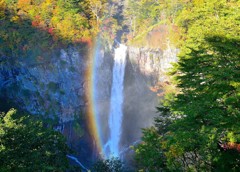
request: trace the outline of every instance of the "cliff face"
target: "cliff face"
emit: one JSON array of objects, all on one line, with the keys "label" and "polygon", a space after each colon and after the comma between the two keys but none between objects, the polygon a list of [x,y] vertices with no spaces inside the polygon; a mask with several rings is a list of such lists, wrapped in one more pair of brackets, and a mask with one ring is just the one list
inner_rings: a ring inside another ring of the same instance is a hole
[{"label": "cliff face", "polygon": [[4,101],[10,101],[14,103],[14,107],[28,112],[35,115],[41,115],[46,119],[50,118],[55,119],[53,124],[55,129],[60,131],[66,136],[68,143],[79,155],[81,161],[85,163],[91,162],[95,157],[95,152],[94,152],[92,139],[88,130],[86,111],[87,102],[85,98],[87,82],[84,76],[89,65],[86,53],[77,49],[72,47],[64,50],[55,50],[49,58],[48,60],[43,60],[39,57],[38,61],[33,61],[29,59],[18,58],[18,59],[14,61],[9,58],[1,58],[0,67],[0,98]]},{"label": "cliff face", "polygon": [[[129,47],[128,51],[127,64],[125,73],[124,96],[124,103],[123,108],[124,113],[122,138],[121,145],[123,150],[126,150],[126,154],[127,158],[133,156],[129,156],[130,151],[129,146],[139,141],[141,137],[142,131],[141,129],[152,126],[154,117],[158,115],[156,112],[156,108],[159,104],[159,100],[162,98],[162,94],[163,90],[161,86],[164,82],[168,83],[168,79],[166,75],[166,72],[171,65],[171,63],[177,61],[177,55],[178,49],[169,47],[169,48],[165,50]],[[127,161],[131,162],[131,158]]]},{"label": "cliff face", "polygon": [[9,98],[19,104],[22,109],[26,110],[32,114],[41,115],[46,115],[50,117],[58,116],[60,122],[67,122],[73,120],[75,115],[81,114],[81,111],[85,109],[85,104],[84,95],[85,91],[84,84],[84,75],[87,63],[85,63],[84,57],[79,52],[73,48],[70,48],[66,50],[61,50],[48,59],[50,61],[31,63],[30,62],[20,58],[16,63],[11,63],[8,58],[2,58],[2,63],[0,63],[0,81],[1,95]]},{"label": "cliff face", "polygon": [[157,83],[159,81],[164,81],[166,75],[165,74],[172,65],[170,64],[177,61],[177,57],[178,49],[174,48],[170,48],[170,44],[166,50],[156,49],[141,48],[131,47],[129,49],[129,60],[131,64],[134,71],[135,72],[139,72],[144,75],[150,77],[151,84]]}]

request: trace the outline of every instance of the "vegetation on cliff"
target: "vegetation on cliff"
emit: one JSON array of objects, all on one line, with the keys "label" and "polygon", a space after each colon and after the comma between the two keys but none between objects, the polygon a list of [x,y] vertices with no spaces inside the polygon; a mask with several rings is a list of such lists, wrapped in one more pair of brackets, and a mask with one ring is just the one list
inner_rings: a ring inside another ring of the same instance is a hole
[{"label": "vegetation on cliff", "polygon": [[125,21],[129,28],[128,39],[131,44],[138,46],[147,46],[151,48],[157,48],[166,49],[166,41],[170,38],[172,43],[174,40],[175,42],[179,39],[178,30],[176,27],[176,21],[177,17],[181,11],[183,9],[189,6],[190,0],[156,0],[158,1],[150,0],[141,0],[137,1],[133,0],[127,0],[126,10],[125,11],[125,15],[126,21]]},{"label": "vegetation on cliff", "polygon": [[195,0],[187,2],[185,7],[181,9],[176,17],[177,23],[182,35],[179,58],[179,62],[174,67],[170,73],[174,77],[173,81],[176,85],[179,91],[166,95],[160,108],[158,108],[161,114],[156,120],[155,127],[143,130],[143,143],[135,148],[136,154],[136,158],[139,164],[139,168],[148,171],[236,171],[240,168],[239,164],[240,158],[240,137],[239,133],[240,107],[240,82],[239,78],[240,68],[240,53],[239,49],[240,45],[240,2],[236,0]]}]

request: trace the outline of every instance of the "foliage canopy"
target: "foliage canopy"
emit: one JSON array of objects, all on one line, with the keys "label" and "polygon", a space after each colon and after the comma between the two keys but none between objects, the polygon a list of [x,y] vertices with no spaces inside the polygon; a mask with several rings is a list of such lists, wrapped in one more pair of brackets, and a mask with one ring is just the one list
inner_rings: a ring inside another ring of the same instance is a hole
[{"label": "foliage canopy", "polygon": [[42,122],[37,120],[32,117],[28,116],[23,116],[14,109],[10,109],[6,114],[1,113],[0,120],[0,171],[65,171],[69,168],[68,161],[66,156],[69,151],[64,138],[61,134],[48,128],[44,127]]},{"label": "foliage canopy", "polygon": [[[158,109],[163,113],[156,121],[155,128],[144,130],[143,143],[136,148],[136,157],[139,162],[141,168],[152,171],[162,170],[165,171],[173,171],[177,170],[184,171],[224,171],[228,170],[235,171],[239,169],[240,151],[240,134],[239,136],[240,104],[240,53],[239,49],[240,45],[240,6],[239,1],[216,0],[203,0],[199,1],[195,0],[186,4],[175,18],[181,30],[182,36],[181,50],[179,56],[179,60],[170,73],[173,77],[179,91],[166,96],[161,108]],[[150,146],[154,148],[145,157],[146,149]],[[149,160],[156,163],[148,163]],[[165,116],[163,112],[167,112]]]}]

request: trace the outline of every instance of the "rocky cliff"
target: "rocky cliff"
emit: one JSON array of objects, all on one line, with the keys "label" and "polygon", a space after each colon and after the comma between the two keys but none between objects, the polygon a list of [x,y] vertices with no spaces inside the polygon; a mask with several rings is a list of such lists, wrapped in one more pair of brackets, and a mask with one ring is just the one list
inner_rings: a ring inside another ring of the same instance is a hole
[{"label": "rocky cliff", "polygon": [[84,84],[85,84],[84,75],[86,68],[85,57],[82,55],[74,48],[70,48],[66,50],[60,50],[51,56],[48,61],[31,63],[25,59],[19,59],[13,63],[7,58],[1,58],[0,69],[0,81],[1,95],[10,98],[16,102],[25,110],[32,114],[41,115],[46,115],[52,118],[56,116],[62,122],[67,122],[73,120],[75,115],[81,114],[85,107],[84,95],[85,91]]},{"label": "rocky cliff", "polygon": [[156,106],[159,106],[159,101],[162,97],[163,87],[162,88],[163,83],[169,82],[166,73],[173,62],[177,62],[177,55],[178,49],[169,46],[166,50],[156,49],[143,48],[131,47],[128,48],[128,59],[127,63],[125,76],[124,95],[124,111],[122,145],[123,149],[127,147],[136,141],[140,140],[141,134],[141,129],[147,127],[151,127],[154,117],[157,116],[156,110]]},{"label": "rocky cliff", "polygon": [[[40,115],[46,119],[53,119],[52,125],[66,136],[68,143],[80,156],[85,162],[89,162],[93,161],[95,155],[92,151],[92,147],[93,145],[91,137],[88,131],[86,111],[87,102],[85,98],[86,88],[86,83],[85,74],[89,65],[86,52],[79,50],[79,48],[69,47],[71,48],[54,50],[51,55],[47,60],[43,60],[40,56],[36,61],[19,57],[18,59],[13,59],[6,57],[1,57],[0,62],[0,96],[1,100],[10,102],[14,104],[15,108],[21,109],[34,115]],[[0,105],[3,109],[4,102]]]}]

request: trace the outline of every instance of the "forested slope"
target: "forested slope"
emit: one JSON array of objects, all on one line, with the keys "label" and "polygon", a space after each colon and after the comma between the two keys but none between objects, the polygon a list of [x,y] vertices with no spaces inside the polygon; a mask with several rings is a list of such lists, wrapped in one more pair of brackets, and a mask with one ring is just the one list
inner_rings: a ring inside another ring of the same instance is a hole
[{"label": "forested slope", "polygon": [[173,93],[166,95],[164,100],[158,109],[161,113],[160,117],[156,119],[155,127],[153,128],[144,130],[143,143],[135,148],[136,154],[136,158],[139,163],[139,168],[144,170],[157,171],[161,170],[166,171],[238,171],[240,167],[239,165],[240,155],[240,137],[239,133],[240,111],[240,49],[240,2],[237,0],[195,0],[187,2],[184,6],[173,19],[179,27],[181,38],[179,44],[180,49],[179,60],[169,74],[173,77],[173,81],[176,85],[176,89]]},{"label": "forested slope", "polygon": [[40,0],[36,1],[30,0],[0,0],[0,21],[1,25],[0,32],[0,53],[4,56],[28,56],[29,54],[33,54],[33,50],[45,52],[59,46],[80,43],[91,43],[99,31],[100,18],[105,8],[105,1],[95,0],[96,1],[83,0]]}]

